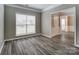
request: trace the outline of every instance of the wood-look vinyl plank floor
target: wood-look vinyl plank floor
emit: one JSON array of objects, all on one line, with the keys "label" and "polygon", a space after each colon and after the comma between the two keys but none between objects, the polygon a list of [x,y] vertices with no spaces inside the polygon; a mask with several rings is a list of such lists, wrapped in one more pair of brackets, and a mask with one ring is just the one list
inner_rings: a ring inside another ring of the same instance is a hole
[{"label": "wood-look vinyl plank floor", "polygon": [[64,33],[60,35],[54,37],[50,39],[40,35],[33,37],[25,38],[17,40],[16,40],[5,42],[4,46],[2,50],[1,55],[78,55],[79,53],[79,48],[76,48],[74,45],[74,33],[70,33],[66,32],[68,33]]}]

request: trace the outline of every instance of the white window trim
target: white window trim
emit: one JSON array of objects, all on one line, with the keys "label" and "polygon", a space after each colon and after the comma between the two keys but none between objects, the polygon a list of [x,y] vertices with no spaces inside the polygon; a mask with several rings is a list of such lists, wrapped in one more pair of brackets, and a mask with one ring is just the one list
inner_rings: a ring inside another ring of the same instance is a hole
[{"label": "white window trim", "polygon": [[[34,23],[35,27],[35,33],[28,33],[29,34],[25,33],[27,34],[17,35],[16,33],[16,36],[21,36],[26,35],[35,34],[36,32],[36,16],[34,15],[29,15],[21,13],[15,13],[17,14],[29,16],[35,16],[35,25]],[[27,25],[26,23],[26,29],[27,27],[28,23]],[[27,17],[26,20],[27,22]],[[26,31],[27,32],[27,28]],[[30,24],[29,23],[29,25],[30,25]]]}]

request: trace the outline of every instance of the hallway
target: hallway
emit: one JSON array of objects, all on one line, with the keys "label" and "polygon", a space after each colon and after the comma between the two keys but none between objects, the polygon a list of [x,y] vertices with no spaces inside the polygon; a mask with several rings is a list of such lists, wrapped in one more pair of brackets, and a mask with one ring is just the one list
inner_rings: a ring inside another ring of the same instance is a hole
[{"label": "hallway", "polygon": [[73,43],[74,37],[74,33],[70,32],[71,33],[65,32],[67,33],[64,33],[61,35],[56,36],[50,39],[40,35],[38,36],[26,38],[21,39],[7,42],[5,42],[5,44],[1,53],[1,55],[73,55],[77,54],[75,55],[79,54],[79,49],[74,46]]}]

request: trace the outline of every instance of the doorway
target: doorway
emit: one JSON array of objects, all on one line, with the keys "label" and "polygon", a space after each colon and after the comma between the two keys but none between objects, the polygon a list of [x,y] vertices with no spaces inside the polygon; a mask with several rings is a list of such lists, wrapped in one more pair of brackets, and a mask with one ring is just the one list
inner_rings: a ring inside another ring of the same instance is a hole
[{"label": "doorway", "polygon": [[67,23],[66,19],[62,18],[61,17],[60,23],[61,31],[65,31],[66,29],[67,24],[65,23]]},{"label": "doorway", "polygon": [[[51,31],[52,31],[52,37],[62,36],[60,37],[63,42],[67,40],[67,42],[70,41],[69,44],[71,44],[71,45],[76,45],[76,25],[75,25],[76,24],[76,18],[75,18],[75,8],[74,7],[73,8],[65,9],[65,10],[57,11],[57,12],[55,12],[52,14],[52,26],[51,27],[52,27],[52,30]],[[68,40],[67,39],[68,39]],[[67,43],[68,44],[68,43]]]}]

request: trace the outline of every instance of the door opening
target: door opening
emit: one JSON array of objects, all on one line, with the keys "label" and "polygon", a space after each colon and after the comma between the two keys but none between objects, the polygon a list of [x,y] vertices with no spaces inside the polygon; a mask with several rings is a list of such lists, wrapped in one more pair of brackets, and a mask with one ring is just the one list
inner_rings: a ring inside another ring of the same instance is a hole
[{"label": "door opening", "polygon": [[[62,40],[63,37],[63,43],[64,42],[66,42],[68,40],[69,43],[74,45],[76,46],[76,25],[75,21],[76,23],[75,12],[75,8],[72,8],[64,10],[58,12],[54,12],[52,15],[52,27],[51,25],[52,29],[51,32],[52,30],[52,36],[55,37],[57,36],[62,37],[61,40]],[[60,35],[61,36],[59,36],[59,35]],[[69,42],[69,41],[70,41],[71,42]]]}]

